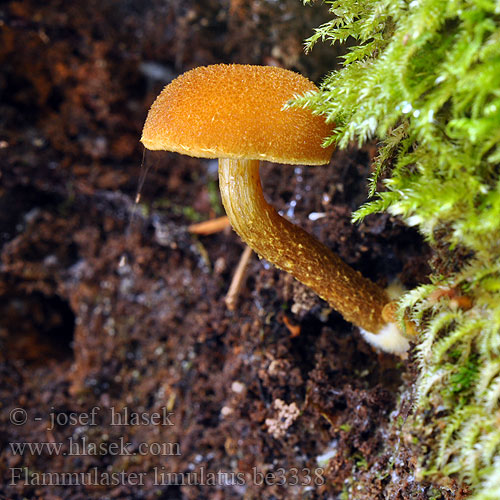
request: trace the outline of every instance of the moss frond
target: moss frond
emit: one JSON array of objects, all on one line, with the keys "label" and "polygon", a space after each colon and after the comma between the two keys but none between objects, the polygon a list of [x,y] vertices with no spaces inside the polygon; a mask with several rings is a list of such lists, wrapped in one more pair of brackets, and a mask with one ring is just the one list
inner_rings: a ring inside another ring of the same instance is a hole
[{"label": "moss frond", "polygon": [[[339,70],[326,76],[319,91],[297,98],[293,106],[307,106],[337,125],[328,141],[342,148],[353,142],[379,141],[379,150],[369,182],[367,202],[354,213],[353,220],[360,221],[370,213],[385,212],[401,217],[408,225],[416,227],[431,245],[446,247],[455,258],[453,275],[431,277],[432,284],[421,286],[407,293],[399,302],[400,312],[414,320],[421,333],[416,350],[419,369],[416,415],[435,415],[435,419],[423,418],[426,426],[435,426],[436,444],[421,460],[424,472],[454,475],[470,483],[474,490],[474,500],[486,500],[500,498],[500,311],[500,8],[498,2],[490,0],[327,0],[333,19],[321,25],[305,43],[308,51],[319,41],[351,44]],[[452,296],[465,294],[471,306],[464,307]],[[440,287],[452,290],[446,297],[438,298]]]}]

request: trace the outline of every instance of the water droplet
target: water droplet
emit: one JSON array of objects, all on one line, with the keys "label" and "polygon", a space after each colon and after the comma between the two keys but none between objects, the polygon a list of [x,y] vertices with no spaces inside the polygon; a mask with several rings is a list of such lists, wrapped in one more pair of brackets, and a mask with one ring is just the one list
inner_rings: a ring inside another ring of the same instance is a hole
[{"label": "water droplet", "polygon": [[402,113],[407,114],[411,112],[413,108],[412,107],[411,103],[405,102],[403,103],[402,104],[402,110],[401,108]]},{"label": "water droplet", "polygon": [[312,212],[308,215],[309,220],[314,221],[315,221],[322,218],[326,216],[326,213]]}]

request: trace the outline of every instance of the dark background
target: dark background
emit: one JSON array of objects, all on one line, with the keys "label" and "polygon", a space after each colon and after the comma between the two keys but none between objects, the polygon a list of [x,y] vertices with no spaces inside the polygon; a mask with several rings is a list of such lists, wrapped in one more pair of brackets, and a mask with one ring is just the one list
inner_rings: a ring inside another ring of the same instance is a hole
[{"label": "dark background", "polygon": [[[236,311],[227,311],[223,300],[244,245],[230,229],[210,236],[194,236],[187,229],[189,224],[223,214],[217,192],[217,174],[213,163],[166,153],[145,153],[138,140],[148,108],[166,82],[194,66],[225,62],[279,65],[300,72],[317,82],[337,64],[338,51],[324,44],[305,56],[301,44],[329,15],[325,6],[304,7],[299,1],[50,1],[40,1],[4,2],[0,7],[0,347],[0,494],[8,498],[221,498],[338,498],[374,499],[427,498],[434,487],[414,481],[415,450],[399,431],[412,403],[412,362],[376,352],[362,341],[357,331],[300,284],[254,257]],[[354,227],[349,214],[366,199],[366,183],[376,144],[335,153],[329,167],[303,168],[263,166],[264,190],[274,204],[340,254],[346,261],[384,286],[397,277],[409,288],[426,279],[428,253],[418,236],[384,214]],[[136,452],[141,443],[179,444],[179,456],[101,454],[81,456],[13,453],[9,442],[61,442],[66,453],[70,437],[100,445],[126,440]],[[38,486],[11,481],[12,468],[27,468],[28,473],[104,471],[149,473],[145,485]],[[220,471],[246,474],[244,485],[154,485],[154,468],[167,472]],[[143,425],[110,426],[110,407],[149,415],[166,408],[173,413],[173,426]],[[278,440],[268,432],[267,419],[277,419],[276,399],[298,406],[302,413]],[[321,484],[305,485],[306,468],[315,471],[324,452],[332,459],[319,474]],[[99,405],[96,425],[63,423],[72,414],[85,414]],[[9,412],[20,407],[27,411],[28,423],[12,426]],[[252,479],[253,470],[271,473],[270,481],[259,484]],[[47,431],[50,415],[59,417],[61,424]],[[301,484],[292,487],[294,469],[302,472]],[[441,498],[458,498],[451,483]],[[285,470],[289,485],[271,484],[278,481]],[[314,222],[307,217],[312,211],[325,215]],[[140,204],[134,202],[141,181]],[[402,404],[396,404],[402,386]]]}]

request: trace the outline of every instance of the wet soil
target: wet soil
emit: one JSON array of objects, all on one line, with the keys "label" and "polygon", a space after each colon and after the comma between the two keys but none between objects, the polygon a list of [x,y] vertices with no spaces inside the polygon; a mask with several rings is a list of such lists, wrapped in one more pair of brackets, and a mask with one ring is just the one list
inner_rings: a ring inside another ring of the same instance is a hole
[{"label": "wet soil", "polygon": [[[361,339],[359,332],[308,290],[262,260],[253,257],[235,311],[228,311],[223,300],[243,249],[240,239],[230,230],[199,237],[187,231],[190,223],[223,215],[217,191],[217,164],[167,153],[145,153],[138,140],[147,109],[167,81],[193,66],[222,62],[273,64],[297,70],[316,81],[336,64],[337,50],[324,46],[305,56],[301,42],[328,16],[324,6],[303,7],[300,2],[230,1],[115,2],[11,1],[0,6],[0,358],[0,498],[288,499],[297,498],[392,499],[464,498],[464,492],[451,482],[438,486],[414,478],[418,447],[401,431],[412,406],[412,382],[415,376],[411,353],[407,360],[375,351]],[[366,183],[376,144],[336,152],[329,167],[261,167],[266,195],[280,211],[323,241],[351,265],[384,286],[397,279],[407,288],[426,281],[430,251],[418,235],[387,215],[372,216],[356,227],[350,221],[351,212],[366,200]],[[50,443],[35,449],[15,447],[23,443]],[[139,203],[135,203],[137,187],[146,173]]]}]

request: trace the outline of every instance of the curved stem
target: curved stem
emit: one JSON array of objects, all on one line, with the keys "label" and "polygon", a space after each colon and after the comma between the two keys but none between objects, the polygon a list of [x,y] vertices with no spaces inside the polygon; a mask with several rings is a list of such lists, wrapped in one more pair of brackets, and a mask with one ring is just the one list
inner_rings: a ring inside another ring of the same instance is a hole
[{"label": "curved stem", "polygon": [[259,173],[259,161],[245,160],[219,159],[219,178],[222,200],[232,226],[242,239],[261,257],[294,276],[298,280],[309,287],[325,300],[348,321],[371,333],[378,333],[386,323],[382,317],[382,309],[390,300],[383,289],[346,264],[327,247],[301,228],[293,224],[278,214],[275,209],[266,202],[262,190]]}]

